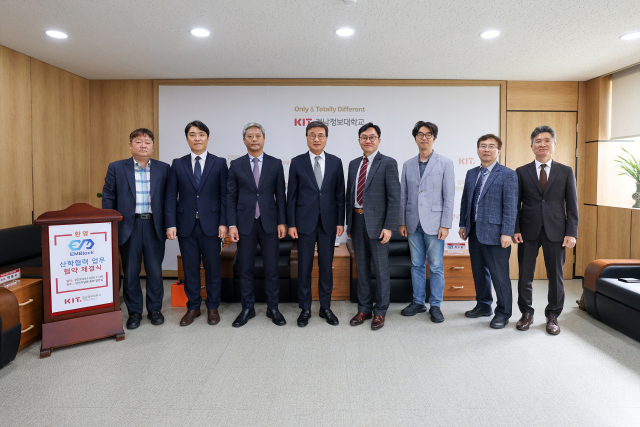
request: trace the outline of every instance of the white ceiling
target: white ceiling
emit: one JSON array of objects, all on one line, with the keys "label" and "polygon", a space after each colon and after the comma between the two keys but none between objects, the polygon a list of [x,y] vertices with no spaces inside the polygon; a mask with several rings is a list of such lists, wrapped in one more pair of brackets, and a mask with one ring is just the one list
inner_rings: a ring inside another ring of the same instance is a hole
[{"label": "white ceiling", "polygon": [[[640,62],[640,40],[624,42],[618,36],[640,29],[640,0],[538,0],[534,1],[494,0],[359,0],[356,6],[348,7],[338,0],[0,0],[0,44],[86,78],[97,79],[250,78],[361,78],[422,79],[559,80],[586,80]],[[201,40],[189,34],[193,27],[204,27],[213,32],[210,37]],[[335,28],[350,26],[357,32],[350,38],[344,39],[334,34]],[[502,30],[501,36],[492,40],[481,39],[478,33],[491,28]],[[61,30],[70,36],[64,40],[52,39],[44,34],[49,29]]]}]

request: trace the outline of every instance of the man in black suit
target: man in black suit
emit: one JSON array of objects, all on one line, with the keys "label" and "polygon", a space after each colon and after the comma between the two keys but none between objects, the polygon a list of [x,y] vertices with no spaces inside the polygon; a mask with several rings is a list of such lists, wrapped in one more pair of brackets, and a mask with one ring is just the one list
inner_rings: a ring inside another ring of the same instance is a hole
[{"label": "man in black suit", "polygon": [[162,273],[162,265],[165,249],[164,206],[166,186],[169,165],[160,161],[151,159],[154,149],[154,136],[151,130],[143,128],[132,131],[129,146],[132,154],[131,158],[114,162],[109,165],[102,194],[102,209],[115,209],[125,218],[118,223],[118,242],[123,265],[124,279],[123,293],[129,316],[126,325],[129,330],[139,327],[143,309],[143,298],[140,281],[140,274],[143,253],[146,273],[146,298],[147,316],[153,325],[160,325],[165,321],[161,311],[164,293]]},{"label": "man in black suit", "polygon": [[243,130],[243,139],[249,153],[232,161],[230,165],[228,184],[227,215],[230,226],[229,234],[232,242],[238,242],[238,258],[241,271],[240,274],[242,310],[233,323],[233,327],[241,327],[255,316],[254,273],[255,256],[258,242],[261,248],[265,272],[265,289],[267,296],[267,317],[271,318],[273,323],[279,326],[285,325],[286,321],[278,308],[280,286],[278,269],[279,247],[279,240],[285,237],[287,232],[286,215],[285,182],[282,161],[264,153],[265,131],[259,123],[248,123]]},{"label": "man in black suit", "polygon": [[542,246],[549,284],[548,297],[548,304],[545,310],[547,321],[546,332],[552,335],[560,334],[560,327],[557,319],[563,309],[564,295],[563,269],[566,256],[566,248],[572,249],[576,243],[579,218],[575,176],[572,168],[551,160],[556,146],[556,134],[550,126],[539,126],[531,133],[531,148],[535,156],[535,161],[516,169],[519,182],[519,196],[517,221],[513,241],[518,244],[519,277],[518,284],[518,303],[522,316],[515,327],[519,330],[527,331],[533,322],[534,309],[532,307],[532,283],[540,246]]},{"label": "man in black suit", "polygon": [[[398,228],[400,201],[400,186],[397,163],[393,158],[381,154],[378,150],[381,141],[380,137],[381,133],[380,128],[372,123],[367,123],[360,128],[358,133],[363,155],[353,160],[349,163],[346,197],[346,207],[347,229],[354,246],[358,277],[357,293],[358,299],[358,313],[349,321],[352,326],[363,324],[365,320],[374,316],[371,325],[372,330],[380,330],[384,325],[385,317],[390,301],[390,277],[388,260],[389,250],[389,242],[393,230]],[[375,270],[377,282],[373,285],[371,278],[371,264]]]},{"label": "man in black suit", "polygon": [[172,240],[178,238],[183,264],[185,279],[184,291],[188,299],[187,311],[180,321],[180,326],[189,326],[201,313],[201,279],[200,270],[201,260],[205,270],[207,319],[208,324],[214,325],[220,322],[218,310],[221,300],[221,277],[220,262],[221,240],[225,238],[228,230],[226,224],[226,186],[228,171],[225,159],[207,152],[210,129],[200,121],[193,121],[185,126],[185,135],[191,150],[190,154],[174,160],[171,167],[168,180],[165,207],[167,227],[167,237]]},{"label": "man in black suit", "polygon": [[299,327],[306,326],[311,316],[311,276],[314,259],[314,248],[317,243],[319,274],[318,288],[321,308],[318,315],[332,325],[338,325],[339,321],[330,308],[333,286],[332,265],[335,247],[335,235],[342,236],[344,229],[345,212],[344,207],[344,174],[341,159],[324,151],[328,136],[328,126],[321,121],[309,122],[306,128],[307,143],[309,151],[292,159],[289,171],[288,187],[287,216],[290,236],[298,241],[298,295],[301,312],[297,321]]}]

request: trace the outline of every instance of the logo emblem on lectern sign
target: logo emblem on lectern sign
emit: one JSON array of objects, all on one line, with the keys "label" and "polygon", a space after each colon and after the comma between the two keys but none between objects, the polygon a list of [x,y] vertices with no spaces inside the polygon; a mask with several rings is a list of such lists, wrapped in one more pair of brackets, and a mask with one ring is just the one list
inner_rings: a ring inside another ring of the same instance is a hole
[{"label": "logo emblem on lectern sign", "polygon": [[86,246],[85,249],[92,249],[94,245],[94,244],[93,240],[89,239],[85,239],[83,240],[72,240],[68,245],[71,250],[76,251],[82,249],[86,242]]}]

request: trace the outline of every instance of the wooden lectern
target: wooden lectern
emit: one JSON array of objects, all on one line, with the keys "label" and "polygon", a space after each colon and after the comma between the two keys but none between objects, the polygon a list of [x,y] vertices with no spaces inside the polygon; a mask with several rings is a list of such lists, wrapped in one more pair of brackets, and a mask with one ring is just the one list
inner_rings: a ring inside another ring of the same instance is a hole
[{"label": "wooden lectern", "polygon": [[42,226],[43,294],[44,322],[42,328],[41,358],[49,357],[53,348],[113,336],[119,341],[125,338],[120,307],[119,290],[118,223],[124,218],[117,211],[99,209],[84,203],[77,203],[64,210],[44,213],[34,223]]}]

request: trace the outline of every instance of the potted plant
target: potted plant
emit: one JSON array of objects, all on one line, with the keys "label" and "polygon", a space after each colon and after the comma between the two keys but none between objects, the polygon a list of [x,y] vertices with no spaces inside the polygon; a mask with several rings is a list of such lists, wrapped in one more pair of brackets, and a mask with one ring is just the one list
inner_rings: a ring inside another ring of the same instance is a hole
[{"label": "potted plant", "polygon": [[635,208],[640,208],[640,162],[633,155],[629,153],[626,149],[622,148],[622,150],[631,158],[624,158],[620,155],[614,161],[618,163],[618,167],[623,171],[618,175],[626,175],[634,179],[636,183],[636,192],[631,195],[635,203],[632,207]]}]

